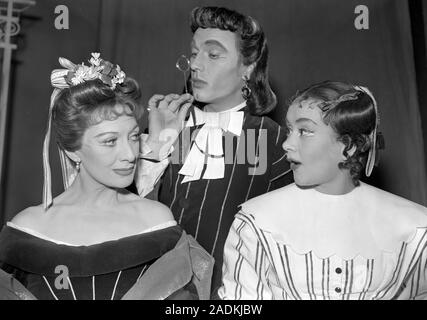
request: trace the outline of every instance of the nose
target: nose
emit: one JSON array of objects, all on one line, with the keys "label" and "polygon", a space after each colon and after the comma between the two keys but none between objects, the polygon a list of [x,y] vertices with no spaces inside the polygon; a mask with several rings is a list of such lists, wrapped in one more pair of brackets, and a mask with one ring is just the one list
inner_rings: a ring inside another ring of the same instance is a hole
[{"label": "nose", "polygon": [[289,134],[286,140],[283,142],[282,147],[286,152],[295,151],[296,151],[296,149],[294,141],[292,141],[292,134]]},{"label": "nose", "polygon": [[190,60],[190,68],[192,72],[201,71],[203,71],[203,64],[202,59],[200,54],[196,54],[192,56]]},{"label": "nose", "polygon": [[134,163],[136,160],[137,155],[139,147],[140,146],[136,143],[131,142],[126,140],[122,145],[122,147],[119,152],[120,152],[119,156],[120,160],[129,162],[130,163]]}]

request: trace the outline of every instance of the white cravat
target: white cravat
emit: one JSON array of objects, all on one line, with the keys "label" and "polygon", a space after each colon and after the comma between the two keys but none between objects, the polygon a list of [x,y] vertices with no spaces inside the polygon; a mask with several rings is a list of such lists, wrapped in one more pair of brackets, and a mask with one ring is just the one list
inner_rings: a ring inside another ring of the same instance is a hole
[{"label": "white cravat", "polygon": [[185,176],[182,182],[183,183],[200,179],[206,159],[206,169],[203,175],[202,179],[220,179],[224,177],[224,171],[225,167],[224,158],[224,153],[222,140],[223,132],[230,132],[235,135],[240,136],[242,128],[244,116],[244,111],[239,111],[246,106],[246,101],[237,106],[228,110],[221,112],[204,112],[194,107],[195,120],[192,113],[185,127],[190,127],[204,124],[197,134],[195,138],[190,151],[179,173]]}]

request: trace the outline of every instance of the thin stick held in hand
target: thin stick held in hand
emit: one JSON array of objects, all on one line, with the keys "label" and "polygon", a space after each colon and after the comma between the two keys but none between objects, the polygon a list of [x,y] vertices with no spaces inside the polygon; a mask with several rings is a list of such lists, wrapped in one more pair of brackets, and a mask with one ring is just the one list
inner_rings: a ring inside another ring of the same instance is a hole
[{"label": "thin stick held in hand", "polygon": [[190,62],[188,58],[184,55],[181,55],[177,60],[176,64],[176,68],[182,72],[183,72],[184,81],[185,93],[188,93],[187,83],[187,79],[186,74],[188,70],[189,72],[190,66]]}]

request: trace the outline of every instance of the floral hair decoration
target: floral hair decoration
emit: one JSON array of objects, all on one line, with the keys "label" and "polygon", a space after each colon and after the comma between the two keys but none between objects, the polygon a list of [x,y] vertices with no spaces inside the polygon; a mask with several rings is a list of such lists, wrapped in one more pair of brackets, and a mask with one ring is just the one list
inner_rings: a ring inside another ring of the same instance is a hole
[{"label": "floral hair decoration", "polygon": [[56,69],[52,71],[51,80],[52,86],[60,89],[70,87],[91,80],[99,79],[104,83],[111,87],[111,89],[115,89],[116,85],[123,83],[126,76],[124,72],[121,69],[119,65],[115,65],[110,62],[100,58],[100,53],[92,53],[91,57],[88,61],[90,65],[88,66],[83,63],[77,65],[66,59],[61,57],[59,59],[59,64],[66,69]]}]

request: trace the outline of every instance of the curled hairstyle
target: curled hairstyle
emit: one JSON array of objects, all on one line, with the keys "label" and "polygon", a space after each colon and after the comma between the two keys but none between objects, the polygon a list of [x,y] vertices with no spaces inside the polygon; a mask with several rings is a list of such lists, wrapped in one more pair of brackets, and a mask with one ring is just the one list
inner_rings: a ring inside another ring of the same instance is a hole
[{"label": "curled hairstyle", "polygon": [[239,51],[244,65],[256,64],[247,83],[252,92],[250,96],[247,100],[247,105],[252,115],[260,115],[267,114],[275,108],[277,101],[276,97],[270,86],[268,79],[268,50],[267,41],[260,25],[256,20],[249,16],[243,15],[235,11],[226,8],[218,7],[195,7],[190,14],[190,24],[192,32],[195,33],[198,28],[214,28],[235,33],[237,38]]},{"label": "curled hairstyle", "polygon": [[[141,94],[139,87],[136,81],[127,77],[123,84],[117,85],[114,90],[100,80],[99,79],[87,81],[69,88],[62,89],[55,101],[52,111],[52,124],[59,146],[64,150],[72,152],[80,149],[83,135],[86,129],[105,120],[114,120],[122,115],[127,115],[134,116],[137,120],[140,118],[142,110],[140,106],[139,101]],[[117,106],[123,106],[119,109]]]},{"label": "curled hairstyle", "polygon": [[[354,185],[358,186],[360,175],[366,165],[369,152],[373,145],[373,141],[370,137],[377,124],[378,115],[375,109],[374,102],[368,94],[353,85],[341,82],[326,81],[321,83],[313,85],[299,93],[292,99],[291,103],[300,103],[305,100],[310,99],[322,102],[316,105],[322,112],[323,120],[326,124],[331,126],[338,136],[338,141],[341,141],[345,146],[343,153],[347,159],[338,165],[340,169],[348,169],[350,173]],[[379,134],[373,139],[377,139],[376,149],[382,149],[384,145],[383,135]],[[355,151],[351,156],[347,153],[355,146]]]}]

